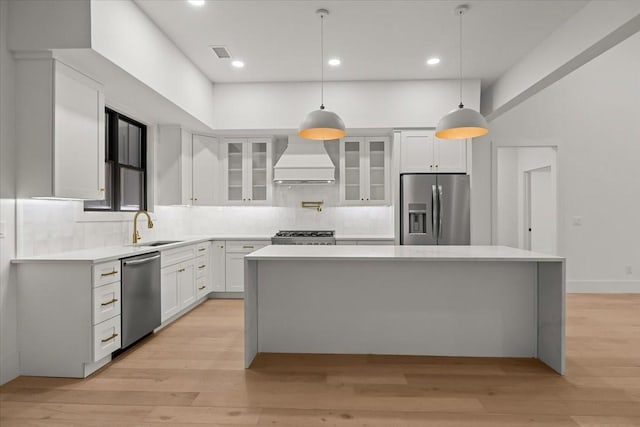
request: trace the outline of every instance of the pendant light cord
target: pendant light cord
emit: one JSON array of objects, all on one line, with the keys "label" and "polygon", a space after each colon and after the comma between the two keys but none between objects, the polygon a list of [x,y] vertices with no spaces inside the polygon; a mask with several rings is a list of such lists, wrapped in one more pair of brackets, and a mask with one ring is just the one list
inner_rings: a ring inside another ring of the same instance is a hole
[{"label": "pendant light cord", "polygon": [[463,108],[464,106],[462,102],[462,17],[464,10],[460,9],[458,10],[459,18],[459,97],[460,99],[459,108]]},{"label": "pendant light cord", "polygon": [[323,99],[324,87],[324,37],[323,28],[324,18],[324,14],[321,14],[321,104],[320,109],[324,111],[324,103]]}]

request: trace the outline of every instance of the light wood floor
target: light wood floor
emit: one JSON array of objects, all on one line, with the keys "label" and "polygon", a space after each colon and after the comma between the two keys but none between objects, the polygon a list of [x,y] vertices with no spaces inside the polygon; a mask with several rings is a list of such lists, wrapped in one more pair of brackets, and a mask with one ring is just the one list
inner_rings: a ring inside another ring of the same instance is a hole
[{"label": "light wood floor", "polygon": [[640,426],[640,295],[569,295],[568,300],[567,336],[568,376],[559,376],[536,360],[518,359],[369,356],[261,355],[251,370],[243,370],[243,323],[242,300],[211,300],[118,359],[96,374],[85,380],[21,377],[0,388],[0,422],[1,426],[147,426],[163,424],[173,426],[200,424],[214,426],[368,426],[373,427],[446,426],[608,426]]}]

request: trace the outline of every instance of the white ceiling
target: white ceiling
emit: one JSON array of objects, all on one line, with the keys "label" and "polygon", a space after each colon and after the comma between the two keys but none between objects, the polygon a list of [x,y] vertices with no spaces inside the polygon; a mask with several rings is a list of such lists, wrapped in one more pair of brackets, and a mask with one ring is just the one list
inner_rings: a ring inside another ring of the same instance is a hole
[{"label": "white ceiling", "polygon": [[[458,18],[453,11],[459,4],[466,3],[471,9],[463,16],[463,75],[467,78],[481,78],[484,87],[491,83],[586,4],[587,0],[519,0],[431,1],[295,0],[281,1],[207,0],[204,7],[194,7],[185,0],[134,0],[141,8],[213,82],[316,81],[320,79],[320,19],[314,12],[319,8],[328,8],[331,14],[325,19],[325,58],[339,57],[343,64],[335,69],[325,65],[325,80],[385,80],[458,78]],[[225,45],[235,58],[242,59],[247,65],[242,69],[232,68],[229,60],[218,60],[209,45]],[[443,61],[435,67],[426,66],[425,60],[432,56],[439,56]]]}]

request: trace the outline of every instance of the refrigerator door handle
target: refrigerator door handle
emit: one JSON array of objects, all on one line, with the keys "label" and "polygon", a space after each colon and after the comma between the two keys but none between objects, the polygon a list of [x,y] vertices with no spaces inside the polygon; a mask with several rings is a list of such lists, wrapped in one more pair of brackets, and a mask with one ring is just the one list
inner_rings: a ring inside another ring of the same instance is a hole
[{"label": "refrigerator door handle", "polygon": [[433,234],[436,235],[436,214],[435,216],[436,210],[437,199],[436,190],[436,185],[432,185],[431,210],[432,230]]},{"label": "refrigerator door handle", "polygon": [[442,210],[442,203],[443,193],[442,186],[438,184],[438,235],[439,237],[442,233],[442,215],[443,217]]}]

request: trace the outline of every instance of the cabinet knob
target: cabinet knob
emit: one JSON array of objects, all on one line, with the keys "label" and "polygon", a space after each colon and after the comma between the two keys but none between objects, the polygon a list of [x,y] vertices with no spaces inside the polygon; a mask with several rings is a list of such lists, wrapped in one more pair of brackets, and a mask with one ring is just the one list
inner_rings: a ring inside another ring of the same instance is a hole
[{"label": "cabinet knob", "polygon": [[361,201],[365,200],[363,199],[365,198],[361,198]]},{"label": "cabinet knob", "polygon": [[248,201],[251,201],[253,199],[249,198]]},{"label": "cabinet knob", "polygon": [[366,198],[367,201],[369,201],[369,198]]},{"label": "cabinet knob", "polygon": [[430,168],[433,168],[433,165],[430,165]]},{"label": "cabinet knob", "polygon": [[439,165],[435,165],[435,166],[437,169]]},{"label": "cabinet knob", "polygon": [[221,249],[224,249],[224,246],[220,246]]},{"label": "cabinet knob", "polygon": [[99,190],[100,192],[104,192],[105,190],[105,188],[100,188]]}]

